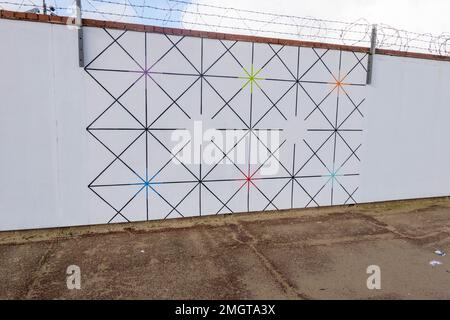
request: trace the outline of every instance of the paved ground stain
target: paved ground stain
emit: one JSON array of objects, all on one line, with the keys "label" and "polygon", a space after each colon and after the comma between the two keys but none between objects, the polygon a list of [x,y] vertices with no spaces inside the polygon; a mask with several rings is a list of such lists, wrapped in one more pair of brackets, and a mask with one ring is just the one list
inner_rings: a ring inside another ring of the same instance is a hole
[{"label": "paved ground stain", "polygon": [[[439,299],[450,299],[450,255],[440,257],[433,252],[437,249],[450,253],[450,198],[428,199],[333,207],[168,220],[138,223],[6,232],[0,232],[0,299],[258,299]],[[77,264],[81,270],[81,290],[68,290],[66,284],[66,267]],[[378,265],[381,269],[381,290],[368,290],[366,284],[367,278],[366,269],[369,265]],[[440,260],[442,265],[431,267],[430,260]]]}]

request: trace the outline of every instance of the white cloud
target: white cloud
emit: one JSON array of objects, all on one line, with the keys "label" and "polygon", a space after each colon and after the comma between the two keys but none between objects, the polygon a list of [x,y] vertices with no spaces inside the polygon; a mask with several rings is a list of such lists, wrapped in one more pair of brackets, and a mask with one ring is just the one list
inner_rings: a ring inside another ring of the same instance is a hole
[{"label": "white cloud", "polygon": [[[287,38],[352,45],[369,46],[370,42],[371,24],[379,24],[378,47],[406,51],[429,52],[439,54],[450,54],[450,32],[441,37],[433,37],[429,34],[440,35],[446,30],[450,31],[450,20],[445,13],[450,12],[450,0],[436,0],[432,1],[420,0],[317,0],[312,1],[272,0],[229,0],[225,1],[211,0],[196,0],[193,4],[189,5],[183,17],[183,27],[188,28],[220,32],[256,35],[281,38]],[[409,32],[428,33],[425,35],[413,34]]]},{"label": "white cloud", "polygon": [[[439,34],[446,32],[450,32],[450,21],[448,14],[450,11],[450,0],[444,0],[336,0],[248,0],[244,1],[240,0],[200,0],[197,2],[242,9],[263,11],[281,14],[303,16],[311,16],[316,18],[336,20],[352,22],[361,18],[365,18],[372,23],[382,23],[417,32],[428,32]],[[194,9],[195,5],[189,8]]]}]

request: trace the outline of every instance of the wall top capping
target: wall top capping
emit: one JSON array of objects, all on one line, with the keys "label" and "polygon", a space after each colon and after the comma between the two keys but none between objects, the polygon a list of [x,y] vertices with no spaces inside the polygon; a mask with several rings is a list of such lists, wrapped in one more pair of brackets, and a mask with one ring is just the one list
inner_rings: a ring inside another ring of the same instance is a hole
[{"label": "wall top capping", "polygon": [[[236,41],[245,41],[259,43],[264,43],[277,44],[291,46],[296,46],[358,52],[369,52],[369,48],[365,47],[343,45],[304,41],[244,35],[222,33],[203,31],[163,27],[148,25],[107,21],[88,19],[83,19],[83,26],[91,27],[126,30],[141,32],[149,32],[198,37]],[[70,17],[44,15],[40,14],[0,10],[0,19],[18,20],[56,24],[66,24]],[[445,56],[422,53],[408,52],[393,50],[377,49],[376,54],[441,61],[450,61],[450,56]]]}]

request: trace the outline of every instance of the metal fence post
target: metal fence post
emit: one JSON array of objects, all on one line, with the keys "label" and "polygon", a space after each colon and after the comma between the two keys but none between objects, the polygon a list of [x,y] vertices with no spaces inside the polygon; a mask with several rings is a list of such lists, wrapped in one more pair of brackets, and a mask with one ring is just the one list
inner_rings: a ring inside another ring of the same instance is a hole
[{"label": "metal fence post", "polygon": [[370,85],[372,83],[373,63],[373,58],[376,52],[377,34],[377,25],[373,25],[372,27],[371,40],[371,45],[368,58],[367,73],[366,85]]},{"label": "metal fence post", "polygon": [[79,67],[84,67],[84,45],[83,36],[82,19],[81,14],[82,16],[81,0],[76,0],[76,18],[75,23],[77,27],[78,31],[78,47],[79,63]]}]

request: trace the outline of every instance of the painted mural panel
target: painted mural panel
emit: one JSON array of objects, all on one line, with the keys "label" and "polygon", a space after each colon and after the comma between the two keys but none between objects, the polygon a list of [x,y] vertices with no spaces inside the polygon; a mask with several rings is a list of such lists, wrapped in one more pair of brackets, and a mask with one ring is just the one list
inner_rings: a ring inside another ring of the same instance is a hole
[{"label": "painted mural panel", "polygon": [[92,211],[104,222],[122,222],[195,216],[358,203],[359,170],[364,111],[367,54],[356,52],[177,36],[170,35],[87,28],[87,63],[85,71],[90,80],[87,85],[89,152],[89,168],[92,179],[86,183],[91,192]]}]

